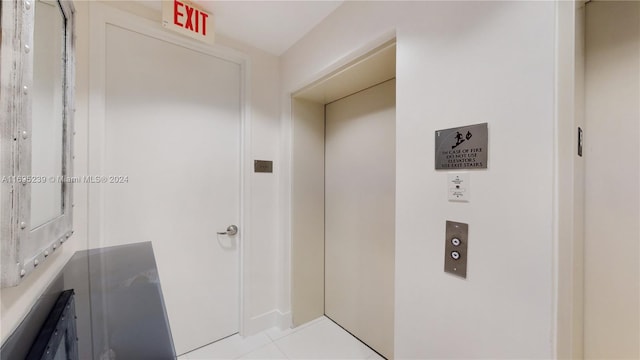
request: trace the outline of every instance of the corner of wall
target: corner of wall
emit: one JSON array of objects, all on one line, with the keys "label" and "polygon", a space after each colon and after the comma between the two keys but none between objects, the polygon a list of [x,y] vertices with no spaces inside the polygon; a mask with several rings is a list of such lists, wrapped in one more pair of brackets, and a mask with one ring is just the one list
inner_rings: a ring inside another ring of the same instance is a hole
[{"label": "corner of wall", "polygon": [[582,123],[584,102],[583,95],[583,77],[581,64],[585,61],[581,39],[584,24],[580,19],[580,2],[558,1],[556,5],[556,56],[555,81],[554,160],[554,188],[553,192],[554,204],[553,214],[554,220],[554,261],[553,282],[554,286],[553,339],[554,356],[561,359],[582,357],[582,299],[583,295],[582,274],[582,251],[583,247],[581,205],[585,196],[575,189],[581,188],[584,175],[580,160],[576,153],[577,129]]}]

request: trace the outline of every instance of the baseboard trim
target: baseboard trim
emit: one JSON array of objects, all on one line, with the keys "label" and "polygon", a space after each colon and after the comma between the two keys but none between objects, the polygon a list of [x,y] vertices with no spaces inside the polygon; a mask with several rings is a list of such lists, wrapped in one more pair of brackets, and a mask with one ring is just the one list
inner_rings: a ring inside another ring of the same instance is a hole
[{"label": "baseboard trim", "polygon": [[284,313],[277,309],[275,309],[268,312],[255,316],[250,319],[244,332],[243,336],[250,336],[273,327],[277,327],[283,330],[291,327],[291,312],[286,312]]}]

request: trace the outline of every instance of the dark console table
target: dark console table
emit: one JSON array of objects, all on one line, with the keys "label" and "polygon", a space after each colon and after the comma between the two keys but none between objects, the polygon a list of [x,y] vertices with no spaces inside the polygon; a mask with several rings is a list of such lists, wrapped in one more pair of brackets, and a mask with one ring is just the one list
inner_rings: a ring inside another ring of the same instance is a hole
[{"label": "dark console table", "polygon": [[0,350],[0,359],[6,360],[24,359],[59,295],[65,290],[73,289],[75,293],[76,321],[79,359],[114,359],[159,360],[176,358],[165,308],[153,250],[150,242],[138,243],[76,252],[13,334],[5,341]]}]

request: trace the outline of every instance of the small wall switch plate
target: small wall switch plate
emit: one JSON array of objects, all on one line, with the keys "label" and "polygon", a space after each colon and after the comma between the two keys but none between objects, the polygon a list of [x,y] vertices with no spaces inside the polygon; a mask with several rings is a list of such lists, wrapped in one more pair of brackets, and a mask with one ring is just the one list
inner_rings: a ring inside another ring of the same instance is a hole
[{"label": "small wall switch plate", "polygon": [[447,186],[448,196],[448,201],[461,202],[469,202],[470,194],[469,173],[449,173],[448,176]]}]

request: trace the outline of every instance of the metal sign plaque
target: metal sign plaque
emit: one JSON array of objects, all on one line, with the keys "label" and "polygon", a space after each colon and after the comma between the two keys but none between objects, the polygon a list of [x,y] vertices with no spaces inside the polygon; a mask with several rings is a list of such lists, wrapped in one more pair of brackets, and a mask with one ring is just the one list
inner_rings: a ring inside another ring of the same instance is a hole
[{"label": "metal sign plaque", "polygon": [[468,239],[468,224],[450,221],[446,221],[445,251],[444,266],[444,271],[461,277],[466,279],[467,271],[467,261],[468,253],[467,249]]},{"label": "metal sign plaque", "polygon": [[435,169],[455,170],[466,169],[487,169],[488,131],[487,123],[468,126],[435,131]]},{"label": "metal sign plaque", "polygon": [[254,172],[259,173],[272,173],[273,171],[273,161],[261,160],[255,160],[254,163]]}]

